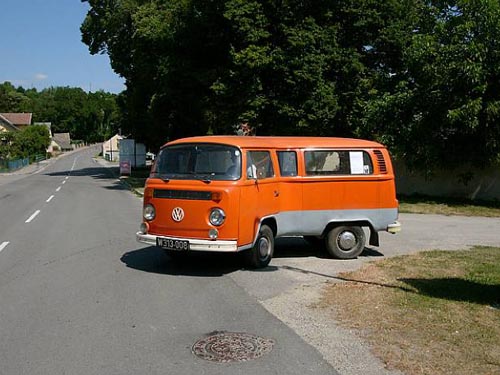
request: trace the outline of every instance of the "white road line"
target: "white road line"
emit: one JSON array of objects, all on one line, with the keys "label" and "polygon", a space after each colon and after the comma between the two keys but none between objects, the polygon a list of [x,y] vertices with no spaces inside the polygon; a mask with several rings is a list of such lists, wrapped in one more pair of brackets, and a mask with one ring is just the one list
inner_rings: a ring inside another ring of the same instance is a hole
[{"label": "white road line", "polygon": [[10,242],[6,241],[0,244],[0,252],[6,248],[6,247],[9,243]]},{"label": "white road line", "polygon": [[61,190],[61,186],[59,186],[56,190],[56,192],[59,192]]},{"label": "white road line", "polygon": [[25,222],[26,223],[30,223],[40,212],[40,210],[38,210],[34,212]]},{"label": "white road line", "polygon": [[75,158],[73,164],[71,168],[71,171],[73,171],[75,167],[77,159],[79,159],[77,158],[79,157]]},{"label": "white road line", "polygon": [[62,181],[62,184],[65,184],[66,182],[66,180]]},{"label": "white road line", "polygon": [[51,195],[46,201],[48,204],[54,197],[54,195]]},{"label": "white road line", "polygon": [[65,180],[68,180],[69,178],[69,176],[67,176],[66,175]]}]

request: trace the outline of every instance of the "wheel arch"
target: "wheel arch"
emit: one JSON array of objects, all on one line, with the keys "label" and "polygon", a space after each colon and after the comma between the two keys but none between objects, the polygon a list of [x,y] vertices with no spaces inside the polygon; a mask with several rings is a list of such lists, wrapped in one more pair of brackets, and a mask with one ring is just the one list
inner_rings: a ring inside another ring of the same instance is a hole
[{"label": "wheel arch", "polygon": [[342,226],[352,226],[367,227],[371,230],[373,229],[373,225],[371,224],[369,220],[363,219],[365,220],[353,220],[343,221],[345,220],[339,221],[331,221],[326,225],[321,234],[321,238],[322,237],[326,236],[331,229],[335,227]]},{"label": "wheel arch", "polygon": [[275,217],[273,216],[268,216],[261,219],[255,229],[251,247],[252,246],[254,246],[261,228],[263,225],[267,225],[271,229],[273,233],[273,237],[276,237],[277,231],[277,221]]},{"label": "wheel arch", "polygon": [[257,232],[258,233],[260,229],[263,225],[266,225],[271,228],[274,237],[276,237],[277,231],[277,221],[275,217],[273,216],[268,216],[270,217],[263,218],[260,222]]},{"label": "wheel arch", "polygon": [[370,220],[366,219],[359,220],[339,221],[332,221],[327,224],[324,229],[321,235],[321,238],[324,238],[332,228],[339,226],[354,226],[367,227],[370,232],[369,241],[369,245],[374,246],[379,246],[379,236],[377,231],[374,227]]}]

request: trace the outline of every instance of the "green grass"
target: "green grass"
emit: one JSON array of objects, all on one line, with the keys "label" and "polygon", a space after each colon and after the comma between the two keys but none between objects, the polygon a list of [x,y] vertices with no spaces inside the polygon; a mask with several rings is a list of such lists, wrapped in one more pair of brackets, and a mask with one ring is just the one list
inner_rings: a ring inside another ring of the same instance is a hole
[{"label": "green grass", "polygon": [[354,328],[372,344],[374,351],[390,368],[397,368],[408,374],[500,374],[500,248],[476,247],[471,250],[455,251],[436,251],[422,252],[414,255],[397,257],[373,263],[358,271],[342,274],[342,278],[350,281],[331,285],[327,289],[320,306],[333,308],[338,320],[349,327]]},{"label": "green grass", "polygon": [[435,214],[450,215],[474,216],[495,217],[500,217],[500,202],[496,201],[473,201],[464,199],[444,198],[438,198],[423,196],[402,196],[398,197],[400,205],[398,210],[403,213]]}]

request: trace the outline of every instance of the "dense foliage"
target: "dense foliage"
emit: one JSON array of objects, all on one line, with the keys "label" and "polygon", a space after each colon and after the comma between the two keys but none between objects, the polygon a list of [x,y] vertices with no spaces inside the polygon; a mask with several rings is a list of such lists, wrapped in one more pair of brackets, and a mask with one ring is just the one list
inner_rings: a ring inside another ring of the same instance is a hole
[{"label": "dense foliage", "polygon": [[89,3],[90,9],[81,29],[84,43],[88,45],[91,53],[108,53],[115,71],[125,78],[127,89],[119,99],[127,129],[138,139],[154,147],[168,139],[195,134],[216,133],[233,133],[236,125],[247,122],[260,134],[294,134],[365,137],[381,141],[389,146],[395,155],[414,167],[429,170],[437,166],[484,165],[497,161],[500,153],[500,5],[497,0],[340,0],[82,0]]},{"label": "dense foliage", "polygon": [[41,155],[45,156],[46,150],[51,141],[49,131],[46,126],[37,126],[28,127],[19,132],[11,132],[4,134],[2,132],[2,141],[0,144],[0,159],[11,159],[31,157],[37,155]]},{"label": "dense foliage", "polygon": [[93,93],[88,93],[79,88],[61,87],[48,88],[39,92],[35,89],[26,90],[21,87],[15,87],[8,82],[0,84],[0,112],[28,112],[33,113],[32,122],[50,122],[53,133],[69,132],[72,139],[88,142],[101,141],[117,131],[120,125],[121,117],[116,95],[100,91]]}]

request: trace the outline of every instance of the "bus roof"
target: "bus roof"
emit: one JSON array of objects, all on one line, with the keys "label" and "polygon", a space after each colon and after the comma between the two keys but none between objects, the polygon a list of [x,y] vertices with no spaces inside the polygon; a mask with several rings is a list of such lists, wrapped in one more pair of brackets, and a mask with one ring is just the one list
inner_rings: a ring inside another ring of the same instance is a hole
[{"label": "bus roof", "polygon": [[213,143],[231,145],[243,148],[271,148],[275,149],[308,148],[383,148],[384,146],[376,142],[366,140],[349,138],[329,137],[271,136],[244,136],[218,135],[216,136],[198,136],[179,139],[166,143],[163,147],[176,144],[197,143]]}]

